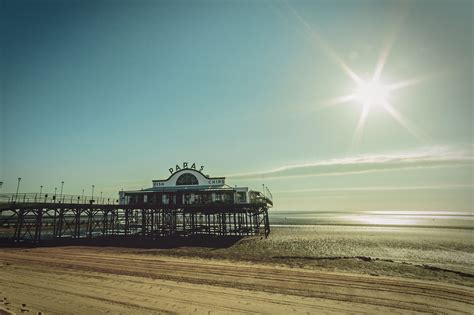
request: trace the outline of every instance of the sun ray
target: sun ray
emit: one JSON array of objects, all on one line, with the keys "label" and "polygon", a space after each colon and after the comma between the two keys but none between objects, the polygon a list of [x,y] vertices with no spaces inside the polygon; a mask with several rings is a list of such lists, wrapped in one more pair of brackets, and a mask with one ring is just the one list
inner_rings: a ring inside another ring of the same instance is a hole
[{"label": "sun ray", "polygon": [[334,98],[325,102],[321,105],[312,109],[314,111],[318,111],[326,109],[334,106],[352,102],[356,99],[356,94],[352,93],[354,94],[350,94]]},{"label": "sun ray", "polygon": [[397,111],[389,102],[385,101],[382,105],[385,110],[402,126],[410,133],[415,137],[421,141],[425,142],[429,142],[426,138],[426,137],[421,134],[422,133],[418,131],[416,127],[412,126],[412,124],[402,116],[402,114]]},{"label": "sun ray", "polygon": [[392,49],[393,45],[397,38],[406,15],[406,2],[405,6],[400,8],[399,9],[395,18],[395,24],[390,31],[388,36],[385,41],[384,45],[375,69],[373,76],[373,81],[379,81],[381,75],[383,71],[384,67]]},{"label": "sun ray", "polygon": [[414,77],[402,80],[402,81],[386,85],[387,90],[392,91],[399,90],[399,89],[419,84],[423,82],[439,78],[443,76],[447,77],[455,71],[453,68],[445,67],[446,68],[436,69],[428,73]]},{"label": "sun ray", "polygon": [[378,81],[379,80],[384,67],[387,59],[392,47],[394,40],[395,39],[391,38],[384,48],[380,56],[373,75],[373,79],[374,81]]},{"label": "sun ray", "polygon": [[[289,10],[296,18],[299,21],[310,38],[316,41],[317,46],[323,49],[327,56],[340,66],[340,67],[355,83],[360,84],[362,80],[343,60],[336,52],[323,38],[296,10],[290,4],[285,2],[286,5]],[[311,40],[311,44],[315,45],[315,43]]]},{"label": "sun ray", "polygon": [[424,142],[428,142],[426,137],[414,126],[399,113],[388,101],[388,92],[394,91],[417,84],[427,78],[425,77],[417,77],[390,84],[382,84],[381,80],[382,74],[406,15],[406,7],[399,8],[392,28],[385,40],[374,70],[372,77],[367,81],[363,79],[351,69],[348,65],[324,39],[316,29],[306,21],[303,17],[293,6],[286,2],[284,3],[289,13],[297,20],[299,25],[298,29],[309,39],[311,44],[324,52],[356,85],[356,89],[353,93],[339,96],[328,101],[314,110],[319,110],[338,105],[355,101],[362,104],[362,110],[357,123],[352,142],[352,148],[358,145],[362,137],[369,113],[375,108],[383,109],[406,130],[415,137]]},{"label": "sun ray", "polygon": [[386,87],[388,91],[392,91],[399,90],[399,89],[415,85],[420,83],[428,78],[427,76],[419,76],[421,77],[410,78],[412,79],[407,79],[402,81],[387,85]]},{"label": "sun ray", "polygon": [[354,93],[350,94],[349,94],[337,97],[332,99],[328,101],[322,106],[319,109],[330,107],[336,105],[347,103],[351,102],[351,101],[355,100],[357,95]]},{"label": "sun ray", "polygon": [[352,143],[353,148],[357,147],[359,143],[362,136],[363,130],[365,126],[366,119],[368,115],[370,106],[369,104],[365,104],[364,103],[363,108],[357,124]]}]

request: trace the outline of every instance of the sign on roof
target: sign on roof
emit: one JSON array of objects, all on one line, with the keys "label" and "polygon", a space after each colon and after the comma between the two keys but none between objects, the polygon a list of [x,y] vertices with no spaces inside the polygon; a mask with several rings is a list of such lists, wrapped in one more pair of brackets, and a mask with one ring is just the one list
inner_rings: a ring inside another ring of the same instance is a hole
[{"label": "sign on roof", "polygon": [[223,186],[225,183],[225,177],[208,177],[202,173],[204,166],[200,166],[198,171],[195,163],[190,164],[186,162],[182,163],[182,167],[178,165],[174,168],[170,168],[169,170],[171,174],[169,178],[165,180],[153,180],[153,188],[183,186],[210,186],[208,187]]},{"label": "sign on roof", "polygon": [[[177,163],[175,167],[176,168],[169,168],[170,173],[172,174],[179,171],[179,170],[186,169],[190,169],[197,170],[196,165],[196,163],[192,163],[189,167],[189,163],[187,162],[183,162],[181,168]],[[204,167],[202,164],[199,168],[199,172],[202,172],[204,168]]]}]

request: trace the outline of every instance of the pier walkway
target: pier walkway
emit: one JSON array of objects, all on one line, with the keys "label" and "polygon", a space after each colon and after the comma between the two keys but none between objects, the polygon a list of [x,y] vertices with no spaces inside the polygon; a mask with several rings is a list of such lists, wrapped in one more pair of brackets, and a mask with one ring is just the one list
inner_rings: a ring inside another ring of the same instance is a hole
[{"label": "pier walkway", "polygon": [[125,238],[150,239],[179,236],[190,237],[197,235],[203,235],[219,237],[226,236],[264,235],[266,237],[270,232],[268,213],[269,204],[264,200],[257,203],[236,204],[232,203],[214,203],[203,205],[173,205],[145,204],[122,205],[110,198],[100,198],[96,200],[89,196],[68,195],[26,194],[0,194],[0,240],[4,241],[25,242],[39,242],[43,240],[93,238],[121,239]]}]

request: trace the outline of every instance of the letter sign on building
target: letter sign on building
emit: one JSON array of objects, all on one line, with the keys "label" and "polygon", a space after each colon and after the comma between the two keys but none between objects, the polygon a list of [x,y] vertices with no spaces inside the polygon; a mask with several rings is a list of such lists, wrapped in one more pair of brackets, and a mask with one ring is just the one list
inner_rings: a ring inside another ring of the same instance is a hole
[{"label": "letter sign on building", "polygon": [[[187,162],[183,162],[181,167],[177,164],[176,163],[175,168],[169,168],[169,172],[172,174],[183,169],[190,169],[197,170],[196,167],[196,163],[192,163],[192,164],[189,168],[189,163]],[[202,165],[201,164],[199,171],[200,172],[202,172],[204,170],[204,166]]]},{"label": "letter sign on building", "polygon": [[[204,167],[202,164],[198,170],[196,167],[196,163],[182,162],[182,164],[176,164],[174,168],[169,168],[169,171],[171,174],[169,178],[165,180],[153,180],[153,187],[158,187],[162,188],[169,187],[173,187],[177,185],[184,186],[192,185],[213,186],[221,186],[225,184],[225,177],[220,177],[212,178],[202,173]],[[191,178],[195,178],[197,180],[188,180]]]}]

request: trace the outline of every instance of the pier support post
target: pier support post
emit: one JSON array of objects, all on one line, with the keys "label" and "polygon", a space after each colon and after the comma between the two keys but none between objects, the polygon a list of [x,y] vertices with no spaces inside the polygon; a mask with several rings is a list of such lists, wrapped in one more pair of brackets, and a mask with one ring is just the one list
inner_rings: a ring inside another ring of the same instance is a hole
[{"label": "pier support post", "polygon": [[18,212],[17,221],[15,229],[15,233],[14,238],[16,241],[20,241],[21,239],[21,231],[24,224],[24,211],[23,209],[19,209]]},{"label": "pier support post", "polygon": [[42,208],[38,208],[36,214],[35,231],[34,240],[35,242],[39,242],[41,238],[42,220],[43,213],[43,209]]}]

